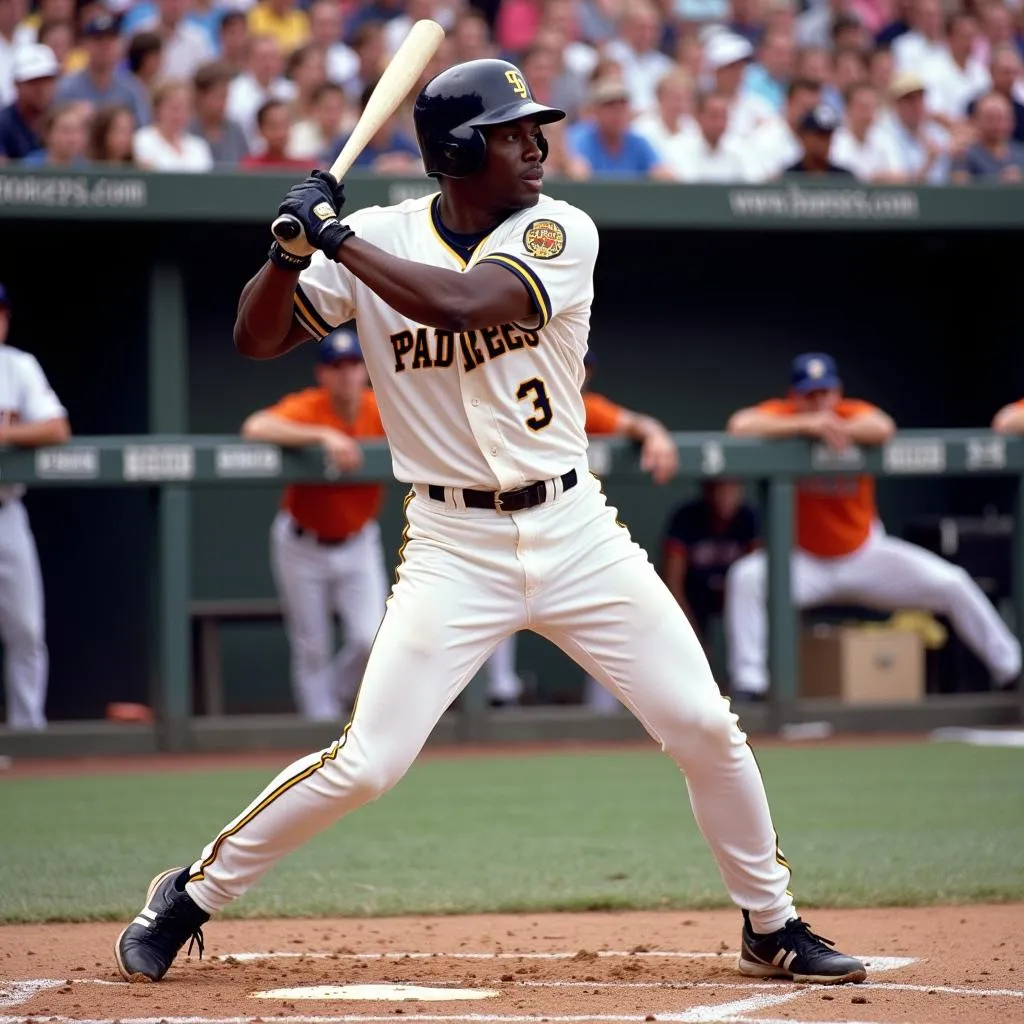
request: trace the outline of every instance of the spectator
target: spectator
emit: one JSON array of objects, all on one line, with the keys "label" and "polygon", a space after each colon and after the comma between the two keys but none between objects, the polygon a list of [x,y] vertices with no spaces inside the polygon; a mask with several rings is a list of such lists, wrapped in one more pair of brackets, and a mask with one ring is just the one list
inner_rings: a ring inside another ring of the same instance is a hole
[{"label": "spectator", "polygon": [[535,0],[500,0],[495,23],[495,36],[502,51],[511,54],[519,53],[534,40],[541,20],[543,4]]},{"label": "spectator", "polygon": [[[233,76],[243,73],[248,64],[251,41],[246,15],[242,10],[228,10],[224,13],[219,26],[219,60],[231,70]],[[322,3],[326,2],[336,7],[333,0],[318,0]]]},{"label": "spectator", "polygon": [[942,56],[946,46],[943,29],[941,0],[913,0],[911,11],[911,30],[897,37],[892,44],[895,74],[914,72],[919,74],[930,58]]},{"label": "spectator", "polygon": [[656,109],[635,119],[632,128],[652,145],[661,162],[671,166],[673,162],[669,152],[687,140],[697,141],[701,135],[693,116],[694,88],[692,79],[682,69],[676,69],[663,76],[656,88]]},{"label": "spectator", "polygon": [[342,18],[340,5],[334,0],[313,0],[308,9],[311,43],[321,48],[325,52],[327,78],[339,86],[347,87],[351,80],[358,74],[359,62],[355,52],[341,40]]},{"label": "spectator", "polygon": [[[841,599],[883,609],[913,607],[947,615],[956,631],[987,666],[998,686],[1012,682],[1021,672],[1021,646],[973,579],[962,569],[931,552],[887,534],[878,514],[872,477],[831,474],[799,483],[796,502],[796,545],[791,558],[792,603],[800,609]],[[896,431],[892,419],[877,406],[845,396],[834,359],[823,353],[805,353],[792,361],[789,395],[737,411],[727,423],[730,434],[766,439],[813,438],[840,452],[852,445],[874,446],[886,443]],[[729,569],[726,585],[726,626],[735,698],[763,699],[768,688],[766,612],[767,558],[762,550],[741,558]]]},{"label": "spectator", "polygon": [[598,59],[597,49],[581,35],[580,5],[576,0],[546,0],[543,11],[543,19],[537,34],[537,42],[542,42],[545,33],[557,33],[557,41],[548,40],[544,45],[553,46],[561,53],[565,73],[575,78],[578,88],[582,88],[593,71]]},{"label": "spectator", "polygon": [[202,65],[197,71],[193,82],[194,90],[194,115],[189,129],[192,134],[204,140],[210,150],[214,164],[220,167],[236,165],[249,154],[249,146],[245,133],[237,122],[227,116],[227,103],[229,84],[233,78],[232,70],[226,62],[216,61]]},{"label": "spectator", "polygon": [[777,113],[784,109],[788,85],[793,74],[796,52],[792,37],[783,32],[775,30],[765,35],[758,53],[759,61],[747,67],[742,86],[743,91],[760,97]]},{"label": "spectator", "polygon": [[91,163],[122,165],[134,165],[133,136],[137,126],[131,108],[123,105],[110,105],[99,108],[92,117],[89,128],[86,156]]},{"label": "spectator", "polygon": [[[422,159],[416,142],[399,127],[397,116],[392,116],[373,137],[356,159],[353,166],[371,169],[383,174],[423,174]],[[324,165],[329,166],[343,147],[348,136],[335,140],[323,158]],[[371,82],[366,87],[361,98],[360,111],[364,109],[376,83]]]},{"label": "spectator", "polygon": [[405,0],[402,13],[386,21],[384,27],[386,53],[390,57],[404,40],[414,22],[427,17],[439,23],[448,33],[452,30],[457,16],[457,12],[461,7],[461,0],[456,0],[450,3],[446,0]]},{"label": "spectator", "polygon": [[834,132],[829,158],[835,163],[847,168],[861,181],[870,182],[882,173],[886,167],[884,151],[878,141],[876,126],[879,104],[877,92],[871,85],[865,83],[853,87],[846,95],[844,124]]},{"label": "spectator", "polygon": [[239,167],[250,170],[283,169],[309,170],[309,161],[292,159],[286,152],[290,128],[289,106],[281,101],[272,99],[265,102],[257,112],[256,122],[261,144],[259,153],[246,156],[239,163]]},{"label": "spectator", "polygon": [[672,69],[672,61],[658,49],[661,24],[659,11],[650,0],[627,0],[618,27],[619,36],[608,43],[605,49],[606,56],[618,63],[622,69],[632,108],[636,113],[645,113],[654,108],[656,87],[659,80]]},{"label": "spectator", "polygon": [[901,36],[911,31],[911,23],[914,0],[893,0],[893,8],[891,20],[876,32],[876,44],[878,48],[890,49],[895,40]]},{"label": "spectator", "polygon": [[[384,68],[386,56],[383,27],[380,23],[370,22],[362,24],[352,37],[351,44],[357,59],[357,71],[346,84],[349,100],[354,103],[358,103],[367,83],[377,81]],[[449,47],[454,47],[454,43],[449,39]],[[451,57],[451,62],[455,63],[455,58]]]},{"label": "spectator", "polygon": [[163,40],[157,32],[144,31],[135,35],[129,40],[127,54],[127,70],[132,79],[137,82],[148,99],[156,87],[163,63]]},{"label": "spectator", "polygon": [[972,55],[978,35],[976,19],[969,15],[958,13],[948,17],[946,31],[947,43],[941,52],[928,58],[919,69],[926,86],[926,106],[933,117],[946,128],[951,128],[965,116],[968,102],[982,91],[987,91],[991,85],[990,75],[984,64]]},{"label": "spectator", "polygon": [[1024,145],[1012,139],[1013,111],[1010,103],[1004,95],[994,92],[978,100],[973,119],[977,132],[977,141],[968,147],[965,153],[955,161],[951,177],[955,183],[964,184],[978,180],[999,181],[1005,183],[1021,184],[1024,167]]},{"label": "spectator", "polygon": [[71,74],[72,63],[78,61],[78,54],[75,47],[75,27],[72,21],[46,21],[41,24],[38,31],[38,42],[48,46],[53,50],[63,75]]},{"label": "spectator", "polygon": [[149,122],[149,99],[141,83],[119,66],[122,58],[122,44],[116,19],[108,14],[100,14],[86,22],[83,33],[87,55],[87,67],[82,71],[66,77],[59,82],[56,91],[56,101],[86,100],[94,107],[110,104],[122,104],[130,107],[138,127]]},{"label": "spectator", "polygon": [[18,49],[33,42],[34,30],[22,24],[26,9],[26,0],[0,0],[0,105],[6,106],[14,102],[16,94],[14,72],[14,58]]},{"label": "spectator", "polygon": [[0,158],[19,160],[44,146],[41,133],[46,113],[53,99],[59,68],[54,52],[43,44],[34,43],[20,47],[14,55],[13,68],[16,96],[14,102],[0,111]]},{"label": "spectator", "polygon": [[253,38],[249,60],[249,70],[233,78],[228,87],[227,116],[240,125],[245,133],[251,151],[257,151],[260,142],[255,122],[256,112],[263,103],[270,99],[278,99],[289,103],[293,100],[297,91],[295,85],[283,77],[284,62],[280,45],[273,36],[261,36]]},{"label": "spectator", "polygon": [[[802,48],[810,47],[827,49],[833,46],[832,27],[839,18],[852,15],[853,7],[852,0],[826,0],[811,6],[797,17],[795,36],[797,45]],[[855,18],[854,23],[859,25]]]},{"label": "spectator", "polygon": [[327,81],[326,70],[326,61],[324,51],[312,44],[307,44],[293,51],[287,59],[285,74],[295,87],[296,91],[290,106],[290,119],[295,122],[305,119],[311,115],[314,95],[319,87]]},{"label": "spectator", "polygon": [[[498,47],[493,44],[489,27],[486,20],[478,13],[470,9],[460,15],[456,20],[451,33],[454,46],[454,62],[458,63],[476,59],[493,58],[498,56]],[[516,47],[514,51],[519,52],[520,47]],[[503,2],[502,10],[507,6]]]},{"label": "spectator", "polygon": [[311,165],[322,158],[333,140],[347,133],[355,119],[350,118],[344,91],[341,86],[331,81],[326,81],[314,92],[310,116],[291,125],[287,147],[287,155],[292,159],[304,161]]},{"label": "spectator", "polygon": [[753,47],[757,47],[763,39],[765,26],[761,11],[762,7],[760,0],[732,0],[729,4],[729,18],[725,26],[728,31],[747,40]]},{"label": "spectator", "polygon": [[832,63],[831,56],[827,50],[813,47],[797,51],[793,76],[815,82],[820,88],[822,101],[831,105],[836,112],[842,113],[842,96],[835,86],[832,79]]},{"label": "spectator", "polygon": [[747,146],[747,160],[753,180],[758,181],[773,179],[801,158],[802,146],[797,135],[797,128],[807,113],[821,102],[820,88],[812,80],[794,79],[788,86],[784,118],[776,118],[762,125],[750,136]]},{"label": "spectator", "polygon": [[[0,562],[5,567],[0,577],[0,635],[3,639],[8,729],[41,730],[46,728],[45,706],[48,681],[48,653],[46,644],[43,586],[35,542],[22,500],[26,488],[18,483],[0,488]],[[0,445],[27,448],[63,444],[71,437],[67,414],[37,361],[31,354],[7,345],[11,314],[6,288],[0,286]]]},{"label": "spectator", "polygon": [[566,130],[567,153],[573,158],[573,173],[587,177],[636,177],[672,180],[672,172],[659,162],[658,154],[646,139],[630,128],[631,114],[629,103],[630,91],[620,78],[605,78],[594,83],[589,97],[593,120],[580,121]]},{"label": "spectator", "polygon": [[925,105],[925,84],[919,76],[912,74],[902,74],[894,81],[890,91],[893,104],[893,117],[879,127],[877,138],[883,155],[884,169],[878,179],[892,183],[915,183],[944,184],[948,178],[951,137],[943,128],[927,117]]},{"label": "spectator", "polygon": [[249,30],[254,37],[269,36],[275,38],[282,51],[287,54],[308,41],[310,33],[310,28],[308,18],[305,12],[297,7],[296,0],[261,0],[249,8],[247,18]]},{"label": "spectator", "polygon": [[839,127],[840,119],[833,107],[825,103],[820,103],[802,118],[797,127],[798,137],[803,151],[800,159],[785,169],[784,174],[834,175],[853,177],[851,171],[832,162],[830,158],[830,151],[835,130]]},{"label": "spectator", "polygon": [[713,35],[709,40],[705,50],[705,61],[714,78],[714,92],[729,98],[729,136],[739,141],[747,139],[756,128],[767,122],[777,120],[777,114],[770,104],[760,96],[742,89],[743,78],[754,51],[749,41],[739,36],[724,32]]},{"label": "spectator", "polygon": [[895,64],[891,50],[884,48],[879,48],[868,54],[868,81],[873,86],[880,97],[889,95],[892,82],[895,74],[894,70]]},{"label": "spectator", "polygon": [[210,149],[205,140],[187,131],[191,116],[192,89],[189,83],[172,79],[161,82],[153,96],[153,123],[137,130],[134,137],[134,150],[136,161],[141,168],[156,171],[203,172],[213,169],[213,159]]},{"label": "spectator", "polygon": [[391,20],[402,16],[404,12],[404,0],[369,0],[369,2],[359,3],[348,17],[345,27],[345,40],[355,47],[355,41],[360,32],[365,26],[370,25],[381,27]]},{"label": "spectator", "polygon": [[539,80],[541,87],[547,82],[546,91],[547,99],[540,100],[545,104],[565,110],[570,121],[575,121],[585,103],[587,90],[584,77],[567,67],[565,37],[561,30],[550,27],[543,27],[538,34],[535,44],[524,53],[520,63],[520,67],[531,86],[534,95],[539,95],[535,79]]},{"label": "spectator", "polygon": [[143,20],[136,28],[140,31],[154,31],[162,39],[160,78],[191,80],[199,66],[214,58],[213,47],[205,30],[187,19],[189,0],[156,0],[156,11],[152,16]]},{"label": "spectator", "polygon": [[16,32],[20,44],[32,42],[45,42],[39,35],[43,25],[49,22],[74,22],[76,14],[76,0],[38,0],[30,14],[23,13],[27,5],[22,5],[21,12],[22,16],[18,22]]},{"label": "spectator", "polygon": [[859,85],[867,83],[868,75],[868,65],[865,55],[856,49],[845,48],[834,51],[832,59],[831,81],[838,96],[842,98],[841,106],[845,108],[845,98],[850,90]]},{"label": "spectator", "polygon": [[1008,6],[998,0],[989,0],[975,6],[979,21],[981,34],[975,45],[974,54],[982,63],[990,64],[995,50],[1000,47],[1009,45],[1017,49],[1017,43],[1012,14]]},{"label": "spectator", "polygon": [[[989,68],[992,82],[992,91],[1004,96],[1010,104],[1013,112],[1013,129],[1012,138],[1018,142],[1024,142],[1024,105],[1016,98],[1016,91],[1021,81],[1022,61],[1018,51],[1014,45],[1001,44],[992,50]],[[973,117],[979,97],[974,97],[967,106],[968,117]]]},{"label": "spectator", "polygon": [[759,527],[755,510],[745,499],[741,482],[724,479],[702,481],[700,497],[675,508],[666,531],[662,574],[667,586],[686,615],[706,650],[710,649],[709,628],[712,618],[723,615],[726,573],[735,561],[759,547]]},{"label": "spectator", "polygon": [[842,15],[833,22],[830,34],[832,52],[846,49],[852,50],[864,56],[873,50],[873,40],[871,35],[857,17]]},{"label": "spectator", "polygon": [[[271,567],[283,608],[291,655],[292,688],[298,712],[310,720],[338,721],[355,697],[385,605],[387,585],[378,519],[384,496],[383,485],[343,483],[291,485],[286,489],[271,529]],[[357,469],[363,461],[360,439],[381,440],[385,435],[355,334],[343,327],[326,336],[317,347],[316,386],[290,393],[272,406],[249,415],[240,431],[246,439],[289,447],[321,447],[330,465],[341,471]],[[345,646],[333,653],[331,610],[339,614],[345,633]]]},{"label": "spectator", "polygon": [[42,134],[44,144],[42,148],[27,155],[22,161],[22,165],[80,167],[85,165],[85,153],[87,141],[87,127],[89,120],[89,106],[81,101],[70,101],[51,105],[44,118]]},{"label": "spectator", "polygon": [[680,181],[695,183],[728,183],[751,180],[742,145],[728,135],[729,99],[722,94],[711,92],[698,96],[697,121],[699,129],[696,137],[683,140],[668,151],[668,165]]}]

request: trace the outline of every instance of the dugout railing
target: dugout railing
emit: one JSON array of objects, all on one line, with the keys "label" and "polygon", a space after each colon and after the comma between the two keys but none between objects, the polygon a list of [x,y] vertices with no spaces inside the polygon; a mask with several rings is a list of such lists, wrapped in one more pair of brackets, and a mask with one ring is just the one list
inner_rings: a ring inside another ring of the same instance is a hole
[{"label": "dugout railing", "polygon": [[[152,608],[155,644],[151,690],[157,720],[155,726],[59,725],[39,735],[0,733],[0,751],[31,755],[157,749],[174,750],[296,745],[310,738],[300,724],[290,720],[274,726],[218,717],[212,720],[193,715],[190,561],[190,502],[193,489],[340,480],[319,449],[284,449],[231,436],[148,435],[80,437],[65,445],[34,450],[0,449],[0,481],[38,488],[150,488],[153,496]],[[682,479],[695,480],[726,476],[760,486],[769,567],[768,603],[771,694],[768,704],[743,713],[752,732],[822,716],[822,703],[797,701],[797,616],[790,598],[790,556],[794,535],[794,491],[798,478],[859,473],[895,478],[930,476],[1008,476],[1015,479],[1013,573],[1015,627],[1024,637],[1024,546],[1019,525],[1024,522],[1024,441],[983,430],[902,431],[881,448],[853,448],[841,454],[802,440],[765,442],[715,433],[676,433]],[[460,712],[441,731],[440,739],[550,739],[573,734],[570,709],[539,709],[517,737],[504,712],[495,728],[476,687],[460,705]],[[970,721],[967,705],[927,697],[917,708],[883,707],[861,709],[845,720],[848,728],[917,728]],[[610,487],[644,480],[635,447],[625,440],[596,440],[590,449],[591,466]],[[979,722],[1019,722],[1023,712],[1020,690],[1006,694],[984,694]],[[385,442],[367,443],[364,465],[344,480],[394,482]],[[641,734],[633,724],[605,724],[587,737],[618,738]],[[843,711],[831,706],[826,712],[834,718]]]}]

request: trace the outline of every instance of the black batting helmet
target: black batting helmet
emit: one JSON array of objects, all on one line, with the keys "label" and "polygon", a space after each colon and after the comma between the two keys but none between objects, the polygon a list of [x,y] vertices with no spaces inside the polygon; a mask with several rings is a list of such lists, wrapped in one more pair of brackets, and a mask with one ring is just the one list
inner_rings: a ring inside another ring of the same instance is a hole
[{"label": "black batting helmet", "polygon": [[[486,126],[503,124],[525,118],[535,118],[541,125],[557,121],[566,116],[564,111],[536,103],[522,72],[513,64],[499,59],[478,59],[453,66],[431,79],[417,96],[413,112],[416,134],[426,172],[429,176],[466,177],[483,167],[486,149],[485,137],[479,129]],[[547,144],[542,135],[538,143],[544,160],[547,154]]]}]

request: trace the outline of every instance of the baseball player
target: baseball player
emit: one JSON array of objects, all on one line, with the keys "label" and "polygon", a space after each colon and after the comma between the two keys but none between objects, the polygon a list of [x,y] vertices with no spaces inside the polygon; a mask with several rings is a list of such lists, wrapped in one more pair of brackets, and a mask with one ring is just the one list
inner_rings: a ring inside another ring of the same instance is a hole
[{"label": "baseball player", "polygon": [[997,413],[992,422],[992,429],[998,433],[1007,434],[1024,434],[1024,398],[1004,406]]},{"label": "baseball player", "polygon": [[[640,444],[641,468],[650,472],[655,483],[663,484],[673,477],[678,467],[678,452],[674,441],[664,425],[654,418],[625,408],[601,394],[592,391],[590,386],[597,361],[589,348],[584,357],[584,379],[582,390],[585,414],[585,430],[588,436],[624,436]],[[517,703],[522,695],[523,684],[515,669],[516,647],[516,634],[512,634],[496,648],[486,664],[488,697],[492,706],[503,706]],[[619,710],[620,702],[593,677],[587,676],[584,685],[584,699],[587,706],[606,711]]]},{"label": "baseball player", "polygon": [[117,964],[124,978],[158,980],[209,917],[242,895],[291,850],[395,785],[411,765],[440,717],[498,644],[513,631],[527,627],[557,644],[629,706],[685,774],[696,818],[718,862],[727,890],[744,913],[739,969],[749,974],[830,982],[863,980],[866,968],[812,933],[797,915],[757,764],[684,615],[588,471],[582,384],[598,244],[597,228],[582,210],[543,195],[544,127],[564,113],[535,102],[519,68],[501,60],[482,59],[455,65],[427,82],[414,103],[414,124],[426,172],[439,180],[440,192],[393,206],[362,209],[341,220],[344,187],[322,170],[292,188],[278,210],[303,224],[303,246],[272,244],[267,262],[243,290],[235,327],[235,345],[250,358],[269,359],[355,316],[398,479],[410,485],[400,563],[350,720],[334,743],[291,764],[206,846],[189,868],[169,868],[152,879],[143,908],[115,941]]},{"label": "baseball player", "polygon": [[[48,652],[45,640],[44,595],[37,550],[22,500],[25,489],[23,485],[0,485],[0,639],[4,648],[7,727],[17,730],[41,730],[46,728],[45,705],[48,681]],[[65,443],[70,436],[67,414],[34,356],[6,344],[11,315],[7,290],[0,284],[0,444],[31,447]]]},{"label": "baseball player", "polygon": [[[796,544],[791,565],[793,602],[799,609],[842,599],[884,609],[912,606],[947,615],[956,631],[988,667],[997,684],[1003,686],[1015,679],[1021,671],[1021,646],[977,585],[963,569],[920,547],[887,535],[878,517],[872,476],[817,476],[799,484],[796,506]],[[731,417],[727,429],[736,435],[762,438],[813,437],[840,451],[852,444],[875,445],[888,441],[896,431],[893,421],[885,412],[866,402],[844,397],[835,361],[823,352],[799,355],[792,363],[789,396],[740,410]],[[761,700],[768,689],[766,602],[767,561],[765,551],[755,551],[734,563],[726,579],[725,619],[733,696]]]},{"label": "baseball player", "polygon": [[[282,603],[292,658],[292,688],[299,713],[312,720],[337,720],[354,699],[384,607],[387,589],[378,519],[384,488],[375,484],[290,485],[271,529],[272,570]],[[331,333],[318,344],[317,386],[287,396],[276,405],[249,416],[241,431],[246,438],[287,446],[320,444],[333,465],[342,471],[359,467],[363,457],[356,439],[385,436],[373,392],[368,388],[366,371],[356,333],[343,328]],[[332,658],[332,612],[340,617],[345,633],[344,647]]]}]

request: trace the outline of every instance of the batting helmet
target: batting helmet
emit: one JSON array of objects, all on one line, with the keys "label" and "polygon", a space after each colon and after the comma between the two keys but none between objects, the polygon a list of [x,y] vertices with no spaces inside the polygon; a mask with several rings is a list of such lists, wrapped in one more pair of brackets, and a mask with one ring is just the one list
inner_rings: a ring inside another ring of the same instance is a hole
[{"label": "batting helmet", "polygon": [[[508,123],[523,118],[535,118],[541,125],[557,121],[567,116],[564,111],[536,103],[522,73],[514,64],[498,59],[478,59],[453,66],[431,79],[418,95],[414,108],[414,124],[426,173],[433,177],[465,178],[483,167],[487,143],[480,128]],[[538,141],[543,160],[547,155],[547,144],[542,135]]]}]

